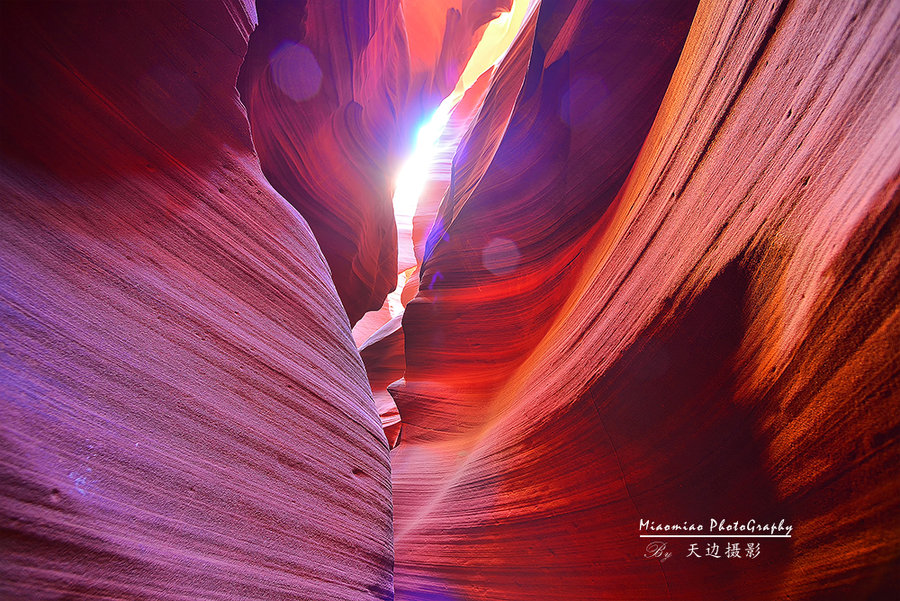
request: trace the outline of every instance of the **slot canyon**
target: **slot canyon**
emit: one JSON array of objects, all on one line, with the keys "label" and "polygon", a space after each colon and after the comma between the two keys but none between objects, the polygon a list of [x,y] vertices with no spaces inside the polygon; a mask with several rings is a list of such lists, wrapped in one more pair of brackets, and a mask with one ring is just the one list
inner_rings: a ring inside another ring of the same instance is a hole
[{"label": "slot canyon", "polygon": [[0,520],[0,598],[12,600],[314,601],[877,600],[900,597],[900,1],[887,0],[134,0],[117,2],[0,2],[0,192]]}]

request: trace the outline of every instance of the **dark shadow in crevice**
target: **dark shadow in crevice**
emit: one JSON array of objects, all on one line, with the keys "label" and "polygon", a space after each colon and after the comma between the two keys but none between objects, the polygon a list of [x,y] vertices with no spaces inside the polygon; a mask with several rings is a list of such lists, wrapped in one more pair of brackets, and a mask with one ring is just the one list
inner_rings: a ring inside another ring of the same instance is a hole
[{"label": "dark shadow in crevice", "polygon": [[[711,519],[791,523],[786,507],[779,505],[763,442],[757,438],[758,426],[749,406],[736,403],[736,355],[745,333],[744,310],[750,279],[749,267],[739,257],[726,266],[703,291],[658,317],[604,375],[589,388],[582,400],[594,404],[605,431],[596,434],[613,444],[627,491],[640,518],[677,525],[686,522],[702,524],[708,535]],[[661,564],[673,599],[765,599],[777,592],[792,554],[790,539],[670,539],[669,548],[676,553],[671,561]],[[748,542],[760,543],[760,557],[725,559],[724,550],[727,542],[738,542],[743,556]],[[701,556],[710,542],[717,542],[721,558],[686,558],[690,543],[698,543]]]}]

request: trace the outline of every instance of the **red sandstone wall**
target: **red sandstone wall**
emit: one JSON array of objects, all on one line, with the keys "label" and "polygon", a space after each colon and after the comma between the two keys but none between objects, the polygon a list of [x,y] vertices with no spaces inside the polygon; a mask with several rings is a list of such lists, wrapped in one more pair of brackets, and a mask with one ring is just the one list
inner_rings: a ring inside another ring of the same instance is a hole
[{"label": "red sandstone wall", "polygon": [[263,178],[234,84],[256,19],[254,7],[235,2],[132,3],[3,4],[2,17],[0,264],[3,374],[0,383],[0,502],[2,518],[0,597],[7,599],[391,599],[392,533],[388,449],[362,365],[324,259],[305,221]]},{"label": "red sandstone wall", "polygon": [[[453,179],[425,254],[419,296],[408,305],[404,320],[406,380],[391,387],[403,422],[403,442],[392,452],[397,599],[881,599],[893,596],[899,547],[897,459],[898,271],[898,16],[896,2],[702,2],[681,52],[691,7],[658,2],[644,12],[635,5],[581,2],[542,5],[532,44],[527,30],[496,76],[479,119],[456,157]],[[764,541],[760,558],[739,560],[685,559],[687,543],[667,562],[644,559],[638,519],[703,521],[719,516],[785,519],[795,526],[793,539]],[[510,85],[513,72],[531,59],[522,87]],[[670,82],[665,68],[681,55]]]},{"label": "red sandstone wall", "polygon": [[[239,86],[249,113],[254,142],[268,180],[308,221],[330,266],[335,285],[353,325],[367,312],[379,309],[388,293],[397,286],[397,235],[391,200],[395,176],[411,147],[416,130],[451,91],[490,18],[506,2],[496,0],[413,4],[405,9],[398,0],[353,3],[260,1],[260,27],[253,35]],[[418,36],[409,41],[404,21],[404,9],[416,23],[427,20],[441,37]]]},{"label": "red sandstone wall", "polygon": [[[900,171],[900,7],[894,2],[719,2],[538,1],[509,53],[479,90],[447,183],[435,182],[416,219],[417,273],[406,293],[407,311],[357,351],[348,328],[366,309],[379,307],[396,273],[389,182],[420,118],[441,99],[498,2],[437,3],[438,13],[412,2],[306,3],[240,3],[15,4],[2,6],[0,274],[3,374],[0,384],[0,514],[3,520],[0,594],[28,599],[391,599],[407,600],[762,599],[885,599],[896,595],[900,534],[898,519],[898,175]],[[793,539],[765,541],[758,559],[687,559],[682,544],[666,562],[645,559],[638,521],[705,521],[711,518],[788,520]]]}]

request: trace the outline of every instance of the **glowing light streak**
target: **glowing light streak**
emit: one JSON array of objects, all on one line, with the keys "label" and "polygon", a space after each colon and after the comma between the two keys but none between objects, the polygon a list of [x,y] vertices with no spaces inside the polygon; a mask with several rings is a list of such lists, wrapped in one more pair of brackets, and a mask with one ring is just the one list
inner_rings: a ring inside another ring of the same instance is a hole
[{"label": "glowing light streak", "polygon": [[413,153],[401,169],[396,179],[393,200],[394,209],[396,215],[410,216],[414,215],[418,201],[428,180],[434,159],[438,152],[440,137],[448,121],[452,110],[459,98],[455,95],[451,95],[441,103],[433,115],[418,131]]}]

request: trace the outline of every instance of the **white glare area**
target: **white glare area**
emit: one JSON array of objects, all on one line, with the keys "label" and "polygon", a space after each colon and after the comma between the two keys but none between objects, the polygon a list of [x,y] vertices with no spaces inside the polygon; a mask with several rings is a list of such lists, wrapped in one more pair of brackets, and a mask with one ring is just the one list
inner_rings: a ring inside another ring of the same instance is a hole
[{"label": "white glare area", "polygon": [[395,215],[413,216],[419,199],[429,178],[431,166],[438,149],[438,142],[452,110],[460,97],[452,95],[441,103],[433,115],[418,131],[414,148],[412,155],[402,167],[396,179],[393,200]]},{"label": "white glare area", "polygon": [[395,290],[387,296],[389,311],[391,318],[398,316],[404,312],[404,308],[401,302],[401,296],[404,287],[409,278],[410,273],[414,270],[411,269],[398,274],[398,284]]}]

